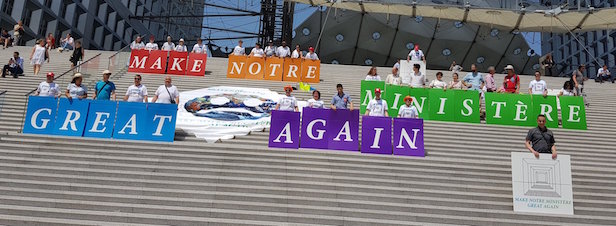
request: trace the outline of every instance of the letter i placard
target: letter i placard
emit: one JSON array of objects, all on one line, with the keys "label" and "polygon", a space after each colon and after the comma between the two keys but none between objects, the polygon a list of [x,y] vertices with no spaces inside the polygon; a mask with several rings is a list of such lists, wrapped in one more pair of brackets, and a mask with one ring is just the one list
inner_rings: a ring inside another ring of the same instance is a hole
[{"label": "letter i placard", "polygon": [[362,116],[362,128],[361,151],[363,153],[383,154],[392,155],[392,138],[391,134],[392,126],[392,118],[388,117],[384,117]]},{"label": "letter i placard", "polygon": [[300,112],[286,111],[272,111],[271,120],[269,139],[269,143],[268,147],[285,148],[292,148],[297,149],[299,148],[300,128]]}]

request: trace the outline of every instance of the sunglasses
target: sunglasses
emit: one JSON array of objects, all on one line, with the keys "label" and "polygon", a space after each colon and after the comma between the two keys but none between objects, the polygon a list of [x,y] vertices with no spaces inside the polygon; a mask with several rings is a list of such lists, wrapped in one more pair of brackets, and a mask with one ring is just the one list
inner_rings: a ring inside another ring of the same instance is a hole
[{"label": "sunglasses", "polygon": [[141,80],[141,78],[134,78],[134,80]]}]

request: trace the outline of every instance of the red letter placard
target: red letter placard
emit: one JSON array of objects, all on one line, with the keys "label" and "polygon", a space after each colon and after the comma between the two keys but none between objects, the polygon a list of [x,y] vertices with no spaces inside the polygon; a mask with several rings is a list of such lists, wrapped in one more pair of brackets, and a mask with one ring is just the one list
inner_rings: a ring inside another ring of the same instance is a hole
[{"label": "red letter placard", "polygon": [[268,57],[266,60],[265,69],[264,80],[281,81],[282,81],[283,69],[284,60],[283,58],[275,57]]},{"label": "red letter placard", "polygon": [[300,82],[301,72],[301,67],[302,59],[296,58],[297,59],[289,58],[285,58],[284,61],[284,68],[283,81]]},{"label": "red letter placard", "polygon": [[146,62],[146,67],[144,71],[143,70],[144,73],[165,74],[165,70],[167,61],[167,51],[153,50],[149,52],[149,56]]},{"label": "red letter placard", "polygon": [[204,76],[205,74],[205,69],[207,58],[207,54],[190,53],[188,59],[188,65],[186,71],[186,75],[200,76]]},{"label": "red letter placard", "polygon": [[167,67],[167,74],[184,75],[186,72],[187,60],[188,54],[189,53],[185,52],[169,51],[169,57]]},{"label": "red letter placard", "polygon": [[246,74],[245,78],[248,79],[263,80],[264,69],[265,65],[265,58],[261,57],[247,57],[246,64],[247,69],[246,70]]},{"label": "red letter placard", "polygon": [[133,50],[132,49],[131,54],[129,61],[129,65],[128,72],[144,72],[146,67],[146,62],[149,57],[149,51],[145,50]]},{"label": "red letter placard", "polygon": [[245,66],[246,62],[246,56],[240,56],[230,55],[228,61],[228,66],[227,77],[230,78],[238,78],[242,79],[245,78],[245,74],[246,68]]},{"label": "red letter placard", "polygon": [[320,60],[316,60],[306,59],[302,61],[302,73],[301,80],[302,82],[311,83],[319,83],[320,75]]}]

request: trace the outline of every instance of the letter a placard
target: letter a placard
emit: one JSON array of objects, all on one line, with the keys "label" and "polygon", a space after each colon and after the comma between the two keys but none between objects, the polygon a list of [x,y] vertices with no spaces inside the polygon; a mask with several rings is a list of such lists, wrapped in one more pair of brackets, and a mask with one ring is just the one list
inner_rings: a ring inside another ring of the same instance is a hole
[{"label": "letter a placard", "polygon": [[415,156],[424,157],[425,155],[424,143],[423,130],[423,119],[395,118],[394,121],[394,130],[393,151],[394,155]]},{"label": "letter a placard", "polygon": [[362,128],[361,151],[363,153],[384,154],[388,155],[392,155],[392,142],[391,129],[392,118],[388,117],[384,117],[362,116]]},{"label": "letter a placard", "polygon": [[167,56],[168,52],[166,51],[158,51],[152,50],[154,51],[150,51],[146,62],[145,69],[141,72],[148,73],[161,74],[165,74],[165,70],[167,65]]},{"label": "letter a placard", "polygon": [[327,138],[325,135],[327,123],[329,119],[330,110],[326,109],[318,109],[314,108],[304,107],[302,117],[302,124],[301,141],[300,146],[303,148],[308,148],[327,149],[328,145]]},{"label": "letter a placard", "polygon": [[327,123],[326,135],[328,139],[328,149],[336,150],[359,151],[359,110],[352,110],[354,111],[346,110],[330,110],[329,120]]},{"label": "letter a placard", "polygon": [[269,143],[268,147],[283,148],[290,148],[297,149],[299,148],[300,128],[300,112],[286,111],[272,111],[271,120],[269,139]]}]

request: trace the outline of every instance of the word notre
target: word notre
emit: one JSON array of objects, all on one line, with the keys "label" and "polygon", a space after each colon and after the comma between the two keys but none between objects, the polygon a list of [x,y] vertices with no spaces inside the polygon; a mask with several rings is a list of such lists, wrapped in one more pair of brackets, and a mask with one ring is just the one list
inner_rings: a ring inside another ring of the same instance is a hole
[{"label": "word notre", "polygon": [[228,78],[264,80],[297,82],[316,83],[320,82],[320,60],[300,59],[270,57],[266,58],[260,57],[234,56],[229,56],[227,75]]}]

